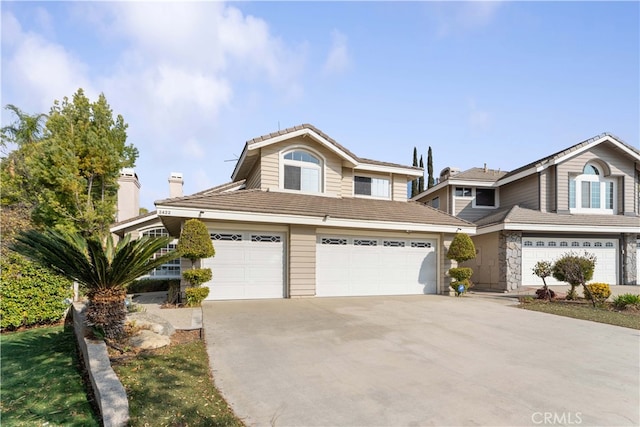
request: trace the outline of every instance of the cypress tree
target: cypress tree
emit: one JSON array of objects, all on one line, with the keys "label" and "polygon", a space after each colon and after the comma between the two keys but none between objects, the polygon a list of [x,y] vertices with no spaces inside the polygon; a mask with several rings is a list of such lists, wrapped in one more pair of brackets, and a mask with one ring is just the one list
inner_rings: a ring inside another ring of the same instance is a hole
[{"label": "cypress tree", "polygon": [[428,177],[427,188],[432,188],[435,184],[435,182],[433,174],[433,163],[432,150],[431,146],[429,146],[428,151],[427,167],[428,173]]},{"label": "cypress tree", "polygon": [[[411,198],[415,197],[418,193],[418,181],[419,180],[415,179],[411,181]],[[418,166],[417,149],[414,145],[413,156],[413,161],[412,166],[417,167]]]},{"label": "cypress tree", "polygon": [[[424,170],[422,176],[418,178],[418,194],[422,193],[424,190]],[[424,169],[423,156],[422,158],[422,154],[420,157],[419,166]]]}]

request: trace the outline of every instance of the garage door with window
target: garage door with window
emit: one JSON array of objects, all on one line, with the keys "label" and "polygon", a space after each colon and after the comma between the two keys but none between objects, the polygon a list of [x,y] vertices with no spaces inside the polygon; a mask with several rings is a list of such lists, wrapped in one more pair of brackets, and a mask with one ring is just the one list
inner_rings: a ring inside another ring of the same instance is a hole
[{"label": "garage door with window", "polygon": [[202,268],[212,268],[213,278],[207,285],[210,289],[208,300],[258,299],[265,298],[281,298],[285,297],[284,288],[284,247],[285,237],[284,233],[245,231],[215,231],[210,234],[216,253],[215,257],[202,260]]},{"label": "garage door with window", "polygon": [[317,240],[316,261],[316,296],[406,295],[419,294],[435,294],[437,290],[437,241],[433,239],[406,239],[370,236],[320,235]]},{"label": "garage door with window", "polygon": [[[593,279],[589,282],[600,282],[612,285],[618,284],[619,270],[619,244],[617,239],[583,238],[556,238],[522,237],[522,286],[542,286],[542,280],[533,274],[532,270],[538,261],[548,261],[552,262],[569,252],[573,252],[582,255],[585,251],[593,254],[597,257]],[[566,285],[566,283],[557,281],[552,276],[546,279],[547,285]]]}]

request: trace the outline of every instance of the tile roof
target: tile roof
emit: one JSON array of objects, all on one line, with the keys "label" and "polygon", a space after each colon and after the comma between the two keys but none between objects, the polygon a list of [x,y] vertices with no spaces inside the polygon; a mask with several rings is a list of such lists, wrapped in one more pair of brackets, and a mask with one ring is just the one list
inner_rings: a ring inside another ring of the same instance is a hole
[{"label": "tile roof", "polygon": [[479,168],[475,167],[456,174],[449,177],[450,180],[462,180],[485,181],[496,181],[506,175],[508,172],[499,170],[491,169]]},{"label": "tile roof", "polygon": [[621,215],[603,215],[581,214],[562,214],[546,212],[525,208],[516,205],[510,208],[502,209],[480,219],[474,222],[479,228],[486,227],[503,223],[508,223],[540,225],[577,226],[587,226],[596,228],[603,227],[637,227],[640,232],[640,217]]},{"label": "tile roof", "polygon": [[563,157],[593,142],[606,137],[612,138],[632,151],[640,155],[640,150],[626,143],[619,138],[609,133],[602,133],[602,134],[595,136],[570,147],[525,165],[510,172],[502,178],[507,178],[517,174],[533,167],[539,167],[550,161]]},{"label": "tile roof", "polygon": [[274,214],[308,216],[316,217],[328,215],[334,218],[348,219],[383,222],[399,222],[464,227],[473,227],[473,224],[432,208],[416,202],[391,201],[359,198],[337,198],[284,192],[266,191],[252,189],[221,193],[183,197],[179,199],[169,199],[155,202],[158,206],[191,208],[198,209]]}]

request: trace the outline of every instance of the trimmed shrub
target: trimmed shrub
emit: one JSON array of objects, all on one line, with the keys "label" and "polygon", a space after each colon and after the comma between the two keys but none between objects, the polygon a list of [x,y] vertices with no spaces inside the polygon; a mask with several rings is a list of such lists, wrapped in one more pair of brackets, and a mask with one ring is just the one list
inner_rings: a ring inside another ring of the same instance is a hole
[{"label": "trimmed shrub", "polygon": [[471,238],[465,233],[457,233],[452,242],[447,253],[447,258],[454,260],[460,263],[468,260],[476,258],[476,252],[475,247]]},{"label": "trimmed shrub", "polygon": [[197,287],[204,283],[210,281],[212,277],[212,273],[211,269],[207,268],[205,269],[195,269],[185,270],[182,275],[185,280],[189,282],[192,286]]},{"label": "trimmed shrub", "polygon": [[636,309],[640,309],[640,295],[638,295],[627,293],[628,294],[623,294],[616,296],[613,300],[613,304],[617,309],[622,310],[627,309],[625,308],[631,307]]},{"label": "trimmed shrub", "polygon": [[215,251],[208,231],[205,224],[201,221],[197,219],[191,219],[186,221],[182,231],[176,248],[182,257],[190,259],[193,265],[198,259],[211,257],[215,255]]},{"label": "trimmed shrub", "polygon": [[203,300],[208,296],[209,292],[209,287],[192,287],[185,290],[187,305],[191,307],[195,307],[200,306]]},{"label": "trimmed shrub", "polygon": [[472,287],[473,287],[473,283],[469,280],[465,279],[460,281],[455,281],[450,284],[450,286],[454,291],[457,297],[465,293]]},{"label": "trimmed shrub", "polygon": [[55,323],[62,319],[73,295],[72,282],[52,273],[48,270],[40,267],[19,255],[12,252],[8,252],[3,254],[0,260],[1,277],[0,296],[0,329],[14,329],[25,326]]},{"label": "trimmed shrub", "polygon": [[148,278],[144,279],[136,280],[127,286],[127,293],[138,293],[155,292],[168,291],[171,284],[175,282],[179,287],[180,279],[163,279]]},{"label": "trimmed shrub", "polygon": [[474,271],[470,268],[464,267],[459,267],[457,268],[453,268],[449,269],[448,274],[457,281],[462,281],[470,279]]},{"label": "trimmed shrub", "polygon": [[583,290],[583,294],[585,298],[589,298],[589,296],[586,287],[590,291],[593,298],[598,302],[604,302],[611,295],[611,291],[609,285],[605,283],[592,283],[587,285]]},{"label": "trimmed shrub", "polygon": [[572,287],[567,294],[567,299],[577,299],[575,287],[586,284],[586,282],[592,279],[595,267],[596,259],[595,255],[585,252],[584,256],[580,256],[574,252],[569,252],[556,261],[552,268],[552,275],[556,280],[568,283]]}]

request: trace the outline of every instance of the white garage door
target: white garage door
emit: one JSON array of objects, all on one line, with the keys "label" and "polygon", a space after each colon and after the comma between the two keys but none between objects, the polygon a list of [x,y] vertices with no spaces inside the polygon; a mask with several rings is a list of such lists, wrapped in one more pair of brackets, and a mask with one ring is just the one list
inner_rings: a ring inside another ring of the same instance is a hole
[{"label": "white garage door", "polygon": [[281,233],[240,231],[236,232],[224,231],[210,233],[216,253],[215,257],[203,260],[202,264],[203,268],[212,268],[213,279],[206,284],[210,289],[208,300],[254,299],[269,298],[284,298],[283,264],[285,235]]},{"label": "white garage door", "polygon": [[636,253],[637,251],[636,260],[636,270],[637,268],[636,277],[636,284],[640,286],[640,239],[638,239],[636,245],[637,246]]},{"label": "white garage door", "polygon": [[[569,252],[574,252],[582,255],[585,251],[594,254],[597,258],[592,282],[599,282],[614,285],[618,284],[619,243],[617,239],[577,238],[554,238],[522,237],[522,284],[526,286],[542,286],[542,280],[533,274],[532,270],[538,261],[548,261],[552,262]],[[556,281],[552,276],[546,279],[548,285],[566,285],[566,283]]]},{"label": "white garage door", "polygon": [[436,240],[422,239],[399,239],[384,237],[358,237],[340,235],[336,236],[319,236],[317,243],[316,296],[348,296],[430,294],[436,293],[437,271]]}]

